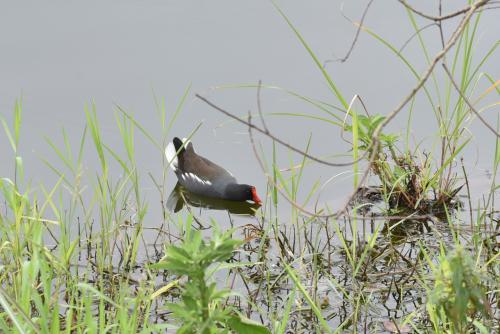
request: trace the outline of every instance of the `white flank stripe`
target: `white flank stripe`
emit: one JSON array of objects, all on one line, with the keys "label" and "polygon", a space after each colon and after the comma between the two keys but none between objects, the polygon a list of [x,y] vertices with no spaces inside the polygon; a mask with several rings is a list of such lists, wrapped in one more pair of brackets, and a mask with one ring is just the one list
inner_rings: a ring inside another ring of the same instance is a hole
[{"label": "white flank stripe", "polygon": [[190,178],[197,182],[202,183],[204,182],[199,178],[199,177],[192,173],[190,173],[188,174]]},{"label": "white flank stripe", "polygon": [[210,181],[202,179],[193,173],[183,173],[182,175],[181,173],[181,178],[186,181],[188,178],[193,182],[197,183],[201,185],[208,185],[208,186],[212,184]]}]

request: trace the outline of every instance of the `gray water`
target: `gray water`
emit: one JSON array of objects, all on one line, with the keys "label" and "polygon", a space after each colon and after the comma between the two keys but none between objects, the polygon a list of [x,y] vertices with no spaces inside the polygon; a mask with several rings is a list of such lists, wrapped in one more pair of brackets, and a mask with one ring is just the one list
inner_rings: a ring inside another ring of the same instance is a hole
[{"label": "gray water", "polygon": [[[24,160],[26,178],[37,184],[53,184],[58,177],[42,163],[41,157],[55,162],[56,156],[44,140],[46,135],[59,145],[63,145],[60,130],[64,126],[76,150],[85,122],[84,105],[95,102],[105,143],[123,153],[113,109],[118,104],[130,112],[153,134],[161,131],[152,94],[166,97],[168,114],[172,114],[186,87],[192,85],[187,102],[174,127],[172,135],[185,136],[201,121],[202,126],[193,139],[197,151],[231,170],[241,182],[255,184],[262,198],[265,193],[266,181],[253,154],[246,128],[233,122],[193,96],[197,92],[235,114],[245,117],[248,111],[257,112],[255,89],[214,89],[223,85],[255,84],[260,80],[266,85],[274,85],[338,105],[321,74],[292,31],[269,1],[128,1],[30,1],[2,3],[0,10],[0,113],[10,123],[14,100],[22,96],[24,110],[20,154]],[[327,70],[348,101],[356,94],[360,95],[371,113],[387,114],[408,94],[415,83],[414,77],[390,51],[366,33],[362,33],[347,63],[332,62],[327,64]],[[278,1],[280,6],[293,22],[322,62],[345,56],[355,33],[355,27],[342,16],[341,7],[346,15],[358,21],[366,2],[316,1]],[[273,133],[302,148],[312,134],[311,153],[319,156],[346,153],[346,146],[340,140],[338,127],[328,126],[321,122],[302,119],[266,116],[267,124]],[[414,32],[403,7],[396,2],[379,2],[373,4],[364,23],[399,49]],[[476,119],[470,127],[475,139],[463,154],[472,174],[468,176],[481,187],[474,188],[474,201],[486,190],[495,138]],[[335,168],[311,165],[307,169],[302,182],[307,190],[318,178],[324,182],[334,175],[345,173],[328,184],[321,194],[320,202],[341,203],[352,188],[352,167]],[[148,198],[156,202],[156,190],[146,174],[161,175],[161,153],[137,132],[137,162]],[[417,100],[411,132],[413,144],[422,140],[429,149],[437,143],[435,122],[427,101],[422,96]],[[263,113],[284,112],[319,114],[314,108],[280,91],[262,89]],[[485,53],[498,38],[500,23],[496,18],[498,11],[485,11],[477,36],[476,60]],[[0,141],[0,175],[12,177],[14,160],[3,132]],[[403,51],[418,71],[422,72],[427,65],[416,38]],[[84,164],[90,176],[99,168],[97,157],[88,139]],[[440,45],[436,28],[423,31],[431,55],[439,51]],[[400,114],[388,129],[404,133],[408,113]],[[495,79],[500,75],[500,63],[491,58],[484,67]],[[277,160],[285,167],[289,166],[290,155],[280,148]],[[490,109],[483,115],[494,125],[498,111]],[[270,140],[259,136],[269,159],[271,152]],[[438,3],[428,2],[421,9],[435,13]],[[150,205],[152,218],[160,213],[159,204]],[[446,23],[445,30],[449,33],[458,20]],[[482,80],[476,92],[482,92],[488,85]],[[175,178],[171,173],[167,184],[173,189]],[[458,3],[453,7],[444,7],[445,13],[463,5]],[[293,162],[300,162],[300,156],[292,155]]]}]

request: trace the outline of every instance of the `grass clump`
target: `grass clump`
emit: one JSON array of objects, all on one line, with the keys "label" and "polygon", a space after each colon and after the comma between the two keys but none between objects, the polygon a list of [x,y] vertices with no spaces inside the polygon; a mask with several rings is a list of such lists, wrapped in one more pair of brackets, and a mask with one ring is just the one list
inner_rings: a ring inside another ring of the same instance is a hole
[{"label": "grass clump", "polygon": [[449,188],[456,185],[457,179],[452,179],[448,182],[446,187],[442,187],[436,182],[443,170],[443,166],[431,174],[431,159],[425,158],[420,162],[410,150],[399,150],[397,146],[400,135],[393,133],[380,133],[379,138],[379,144],[375,144],[373,140],[376,129],[386,119],[382,115],[356,115],[353,119],[352,125],[345,125],[344,130],[353,133],[353,137],[358,139],[357,147],[360,151],[364,151],[368,160],[371,158],[370,170],[378,179],[380,183],[380,192],[388,205],[391,213],[407,210],[416,210],[423,213],[431,213],[435,211],[443,211],[443,205],[449,207],[462,186]]}]

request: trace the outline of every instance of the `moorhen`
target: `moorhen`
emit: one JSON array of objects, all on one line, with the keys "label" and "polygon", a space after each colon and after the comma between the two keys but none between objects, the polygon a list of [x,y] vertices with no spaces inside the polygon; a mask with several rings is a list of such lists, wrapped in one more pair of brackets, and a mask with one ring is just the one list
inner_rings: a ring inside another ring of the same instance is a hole
[{"label": "moorhen", "polygon": [[166,146],[165,153],[168,163],[175,173],[178,179],[179,183],[192,193],[208,197],[234,201],[243,201],[250,200],[258,204],[262,203],[256,192],[256,187],[245,184],[239,184],[233,175],[225,169],[205,158],[195,153],[192,143],[184,138],[183,140],[176,137]]}]

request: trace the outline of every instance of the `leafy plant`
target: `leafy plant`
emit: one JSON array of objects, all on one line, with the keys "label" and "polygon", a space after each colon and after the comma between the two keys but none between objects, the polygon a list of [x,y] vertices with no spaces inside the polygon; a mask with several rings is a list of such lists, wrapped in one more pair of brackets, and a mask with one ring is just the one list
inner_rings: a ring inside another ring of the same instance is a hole
[{"label": "leafy plant", "polygon": [[232,230],[221,233],[213,223],[215,230],[210,241],[206,242],[199,230],[195,230],[192,226],[193,217],[189,215],[186,221],[184,241],[178,246],[172,245],[166,246],[166,256],[152,268],[161,269],[168,269],[171,273],[181,276],[187,276],[188,280],[182,288],[181,302],[171,303],[167,306],[173,313],[174,317],[181,321],[182,324],[177,333],[201,333],[205,334],[234,332],[239,333],[269,333],[268,329],[243,317],[235,308],[222,304],[228,297],[235,294],[229,289],[218,290],[215,282],[209,282],[209,277],[216,272],[217,268],[211,268],[231,258],[233,251],[243,242],[231,238]]},{"label": "leafy plant", "polygon": [[[363,115],[357,115],[356,118],[357,120],[356,125],[345,125],[344,130],[351,132],[353,131],[353,126],[357,125],[358,137],[360,142],[359,149],[364,150],[368,150],[372,144],[373,135],[376,129],[385,119],[385,117],[380,115],[367,116]],[[400,136],[396,134],[387,134],[381,133],[379,137],[380,138],[381,148],[385,148],[386,147],[392,151],[393,151],[394,146]]]},{"label": "leafy plant", "polygon": [[[484,317],[489,317],[490,307],[485,295],[483,285],[483,278],[477,269],[469,254],[459,247],[447,256],[442,252],[440,258],[439,265],[435,270],[435,281],[433,290],[430,293],[427,304],[427,309],[435,328],[448,328],[455,333],[468,333],[473,322],[471,318],[476,319],[475,315],[477,311]],[[477,321],[474,321],[474,325],[480,329],[485,327]]]}]

